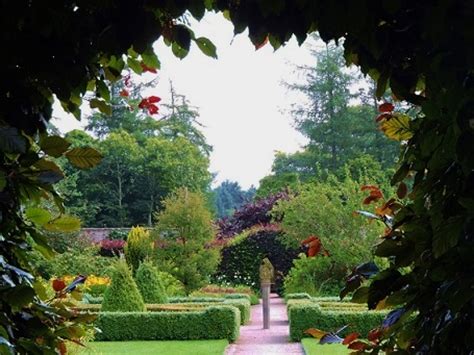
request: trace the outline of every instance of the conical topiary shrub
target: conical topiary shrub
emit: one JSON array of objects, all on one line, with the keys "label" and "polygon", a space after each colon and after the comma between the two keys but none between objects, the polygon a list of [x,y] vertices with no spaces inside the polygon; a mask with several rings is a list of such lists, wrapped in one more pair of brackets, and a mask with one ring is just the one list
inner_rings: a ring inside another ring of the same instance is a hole
[{"label": "conical topiary shrub", "polygon": [[127,239],[127,243],[124,249],[125,257],[127,262],[131,267],[135,275],[140,263],[144,261],[146,258],[150,257],[153,251],[153,241],[148,231],[142,227],[137,227],[132,228],[129,233]]},{"label": "conical topiary shrub", "polygon": [[145,311],[145,307],[143,299],[137,286],[132,276],[131,270],[123,259],[116,263],[112,275],[111,283],[105,292],[102,304],[101,311],[121,311],[126,312],[141,311]]},{"label": "conical topiary shrub", "polygon": [[136,276],[136,282],[145,303],[167,303],[167,296],[163,286],[159,277],[158,270],[153,266],[151,262],[147,261],[141,263],[137,271]]}]

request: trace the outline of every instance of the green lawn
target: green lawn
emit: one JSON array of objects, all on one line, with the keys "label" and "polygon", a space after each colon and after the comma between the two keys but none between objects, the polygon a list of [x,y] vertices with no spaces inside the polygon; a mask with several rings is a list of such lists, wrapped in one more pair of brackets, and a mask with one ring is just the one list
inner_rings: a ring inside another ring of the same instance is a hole
[{"label": "green lawn", "polygon": [[176,341],[135,341],[113,342],[93,342],[87,343],[87,349],[81,351],[79,354],[83,355],[114,354],[159,354],[182,355],[192,354],[193,355],[223,355],[225,347],[229,344],[227,340],[222,339],[220,340]]},{"label": "green lawn", "polygon": [[327,344],[321,345],[318,340],[311,338],[304,338],[301,342],[307,355],[345,355],[349,354],[351,350],[350,350],[345,346],[341,344]]}]

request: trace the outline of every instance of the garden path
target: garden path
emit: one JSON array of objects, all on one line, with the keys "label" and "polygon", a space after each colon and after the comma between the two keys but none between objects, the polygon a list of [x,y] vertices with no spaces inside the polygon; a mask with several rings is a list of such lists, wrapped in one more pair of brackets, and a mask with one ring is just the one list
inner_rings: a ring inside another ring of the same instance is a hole
[{"label": "garden path", "polygon": [[270,294],[270,329],[263,329],[262,304],[252,306],[251,313],[251,322],[247,325],[241,327],[239,339],[234,343],[229,345],[226,349],[225,355],[262,355],[285,354],[305,354],[301,343],[289,343],[289,330],[288,319],[286,311],[286,306],[283,299],[276,294]]}]

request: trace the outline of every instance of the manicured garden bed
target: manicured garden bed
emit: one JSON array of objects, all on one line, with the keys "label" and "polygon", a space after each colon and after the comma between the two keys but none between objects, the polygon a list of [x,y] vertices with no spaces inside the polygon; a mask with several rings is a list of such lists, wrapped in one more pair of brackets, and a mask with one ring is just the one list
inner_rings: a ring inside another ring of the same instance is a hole
[{"label": "manicured garden bed", "polygon": [[205,355],[222,355],[228,343],[224,338],[217,340],[177,341],[131,341],[109,342],[91,342],[87,344],[87,348],[79,352],[82,355],[95,354],[93,355],[104,354],[132,354],[136,355],[161,354],[168,355],[182,354]]}]

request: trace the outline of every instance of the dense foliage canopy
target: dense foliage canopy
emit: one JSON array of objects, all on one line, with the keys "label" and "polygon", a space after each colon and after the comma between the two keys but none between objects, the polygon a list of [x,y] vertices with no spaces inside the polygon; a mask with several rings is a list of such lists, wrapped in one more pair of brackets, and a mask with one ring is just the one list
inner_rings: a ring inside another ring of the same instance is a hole
[{"label": "dense foliage canopy", "polygon": [[[418,107],[420,111],[410,120],[405,122],[411,132],[406,135],[400,167],[392,181],[394,185],[406,178],[413,179],[410,200],[397,215],[392,233],[379,242],[387,246],[392,260],[390,267],[377,275],[369,290],[372,300],[382,300],[391,295],[400,306],[386,324],[385,340],[376,346],[388,348],[396,345],[406,350],[432,354],[465,353],[473,348],[473,293],[474,169],[473,148],[474,86],[473,7],[471,2],[460,0],[432,1],[356,1],[352,0],[292,1],[235,1],[217,0],[164,2],[136,2],[2,2],[0,9],[2,28],[0,35],[4,55],[0,60],[0,143],[0,201],[2,236],[0,240],[2,282],[2,350],[23,353],[51,353],[64,347],[63,338],[74,338],[74,332],[57,332],[65,317],[50,316],[52,311],[41,307],[41,301],[33,287],[26,253],[31,243],[47,254],[48,249],[42,235],[23,215],[22,205],[47,195],[61,202],[51,186],[62,177],[57,168],[49,163],[48,156],[64,155],[83,167],[92,167],[101,157],[92,149],[72,150],[58,137],[45,137],[45,124],[51,118],[53,94],[57,97],[65,109],[79,117],[79,109],[86,89],[97,93],[90,105],[110,113],[108,92],[104,80],[117,81],[126,60],[136,73],[144,71],[140,61],[154,69],[160,65],[150,45],[162,35],[176,56],[185,57],[192,41],[207,55],[216,56],[215,47],[207,39],[197,36],[181,21],[183,15],[202,18],[206,9],[222,11],[232,22],[237,34],[249,27],[249,37],[257,48],[269,41],[274,48],[281,46],[294,34],[301,44],[309,33],[317,30],[324,41],[344,39],[345,58],[377,81],[376,95],[380,97],[389,86],[397,100],[405,100]],[[41,331],[43,342],[36,343],[37,334],[28,333],[25,319]],[[415,318],[406,316],[415,311]]]}]

